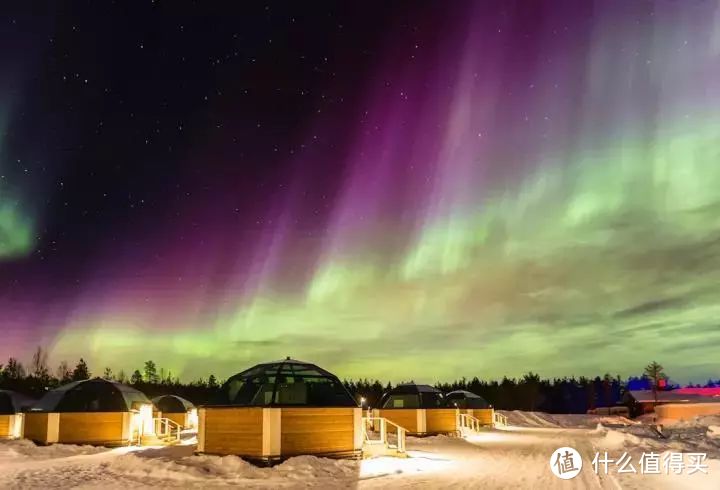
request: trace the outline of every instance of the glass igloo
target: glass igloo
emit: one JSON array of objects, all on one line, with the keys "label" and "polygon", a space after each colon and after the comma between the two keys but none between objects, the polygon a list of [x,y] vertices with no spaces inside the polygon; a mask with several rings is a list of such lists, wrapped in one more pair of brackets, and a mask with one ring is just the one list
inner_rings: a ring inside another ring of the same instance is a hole
[{"label": "glass igloo", "polygon": [[289,358],[282,360],[259,364],[229,378],[222,388],[222,394],[218,405],[267,407],[300,406],[323,407],[358,407],[357,403],[335,375],[313,364]]}]

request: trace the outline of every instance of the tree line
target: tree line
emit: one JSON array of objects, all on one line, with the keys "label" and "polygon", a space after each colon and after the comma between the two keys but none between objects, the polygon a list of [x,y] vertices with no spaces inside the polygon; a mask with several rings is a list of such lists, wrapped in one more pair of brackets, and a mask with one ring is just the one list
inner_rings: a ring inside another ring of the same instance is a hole
[{"label": "tree line", "polygon": [[[435,384],[436,388],[444,392],[466,390],[481,396],[497,409],[541,411],[551,413],[584,413],[594,408],[614,406],[621,403],[623,394],[627,389],[649,389],[660,390],[676,388],[668,380],[661,365],[654,362],[646,367],[643,375],[626,379],[608,374],[594,377],[570,377],[543,379],[536,373],[529,372],[519,378],[504,377],[500,380],[481,380],[477,377]],[[46,351],[38,346],[27,368],[18,359],[10,357],[6,364],[0,364],[0,389],[13,390],[38,399],[49,390],[67,383],[91,378],[93,374],[85,361],[81,358],[72,369],[66,361],[61,362],[53,373],[48,367]],[[210,403],[218,397],[223,382],[211,374],[207,379],[202,378],[189,382],[182,382],[169,370],[159,368],[153,360],[147,360],[142,367],[128,374],[122,370],[115,373],[110,367],[105,367],[99,377],[133,386],[151,398],[163,394],[176,394],[197,404]],[[393,387],[392,383],[384,383],[379,380],[358,379],[342,381],[346,388],[359,401],[364,398],[364,406],[377,407],[382,394]],[[703,386],[720,386],[720,381],[708,380]]]},{"label": "tree line", "polygon": [[95,376],[133,386],[151,398],[163,394],[175,394],[199,404],[210,402],[219,391],[221,384],[212,373],[207,379],[200,379],[184,383],[169,370],[158,368],[153,360],[146,361],[142,369],[137,369],[128,374],[123,369],[116,373],[109,367],[105,367],[101,374],[93,374],[86,362],[82,357],[72,369],[66,361],[62,361],[54,371],[50,370],[47,360],[47,352],[39,346],[33,354],[30,364],[26,366],[16,358],[10,357],[5,365],[0,362],[0,389],[12,390],[38,399],[47,391],[68,383],[88,379]]}]

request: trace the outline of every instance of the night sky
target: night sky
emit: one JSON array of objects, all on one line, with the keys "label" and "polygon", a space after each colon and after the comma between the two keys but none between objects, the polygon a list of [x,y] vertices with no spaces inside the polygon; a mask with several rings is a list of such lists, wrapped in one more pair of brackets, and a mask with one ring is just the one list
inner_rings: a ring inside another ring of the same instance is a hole
[{"label": "night sky", "polygon": [[486,378],[519,375],[529,370],[548,376],[640,373],[647,361],[659,360],[673,379],[700,381],[720,375],[720,7],[715,1],[558,1],[407,2],[1,2],[0,7],[0,360],[13,355],[27,360],[37,344],[49,348],[51,363],[84,357],[97,374],[106,366],[128,372],[150,359],[186,379],[215,374],[222,378],[258,362],[290,356],[315,362],[341,376],[426,381],[476,375]]}]

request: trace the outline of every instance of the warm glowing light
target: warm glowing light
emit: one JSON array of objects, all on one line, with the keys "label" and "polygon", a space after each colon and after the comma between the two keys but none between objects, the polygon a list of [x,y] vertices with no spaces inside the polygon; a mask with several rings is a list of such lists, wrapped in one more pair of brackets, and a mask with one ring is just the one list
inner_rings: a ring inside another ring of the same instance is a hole
[{"label": "warm glowing light", "polygon": [[24,414],[19,413],[10,417],[11,425],[11,429],[10,433],[11,437],[16,438],[22,438],[22,430],[24,419]]},{"label": "warm glowing light", "polygon": [[130,431],[130,437],[132,441],[135,441],[140,434],[141,436],[142,422],[139,410],[131,410]]},{"label": "warm glowing light", "polygon": [[134,408],[138,411],[133,414],[133,422],[132,422],[134,430],[140,432],[141,435],[154,435],[155,433],[153,414],[153,408],[152,404],[135,404]]},{"label": "warm glowing light", "polygon": [[193,429],[197,429],[198,425],[198,413],[196,408],[193,408],[188,411],[188,422],[189,428]]}]

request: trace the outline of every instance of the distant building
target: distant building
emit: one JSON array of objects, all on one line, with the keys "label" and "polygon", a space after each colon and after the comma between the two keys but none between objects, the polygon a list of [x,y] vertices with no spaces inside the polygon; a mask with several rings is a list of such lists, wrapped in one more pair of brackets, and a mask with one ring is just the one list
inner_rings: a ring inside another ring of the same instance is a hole
[{"label": "distant building", "polygon": [[383,395],[380,402],[380,408],[386,409],[395,408],[425,409],[430,408],[438,408],[443,407],[445,403],[443,395],[441,391],[431,386],[420,384],[409,383],[405,384],[400,384]]},{"label": "distant building", "polygon": [[142,436],[154,434],[154,423],[152,415],[152,402],[141,392],[129,386],[113,381],[97,378],[72,382],[49,391],[24,414],[23,437],[44,445],[52,443],[81,444],[89,444],[109,446],[122,446],[138,441]]},{"label": "distant building", "polygon": [[[704,390],[716,390],[716,388],[683,388],[669,391],[657,391],[657,405],[672,404],[707,403],[720,403],[720,394],[714,396],[711,391],[701,391]],[[628,390],[623,397],[623,403],[628,407],[631,417],[636,417],[649,413],[653,413],[656,402],[656,397],[652,390]]]},{"label": "distant building", "polygon": [[462,409],[485,409],[492,408],[488,402],[480,396],[474,393],[464,390],[449,391],[445,396],[445,405],[450,408],[455,407]]},{"label": "distant building", "polygon": [[197,413],[197,409],[192,402],[176,395],[166,394],[153,398],[152,402],[163,418],[169,419],[181,427],[187,429],[193,429],[197,428],[198,417]]},{"label": "distant building", "polygon": [[720,397],[720,387],[696,387],[698,388],[690,387],[685,388],[680,388],[672,391],[678,393],[689,395],[697,395],[707,397]]}]

